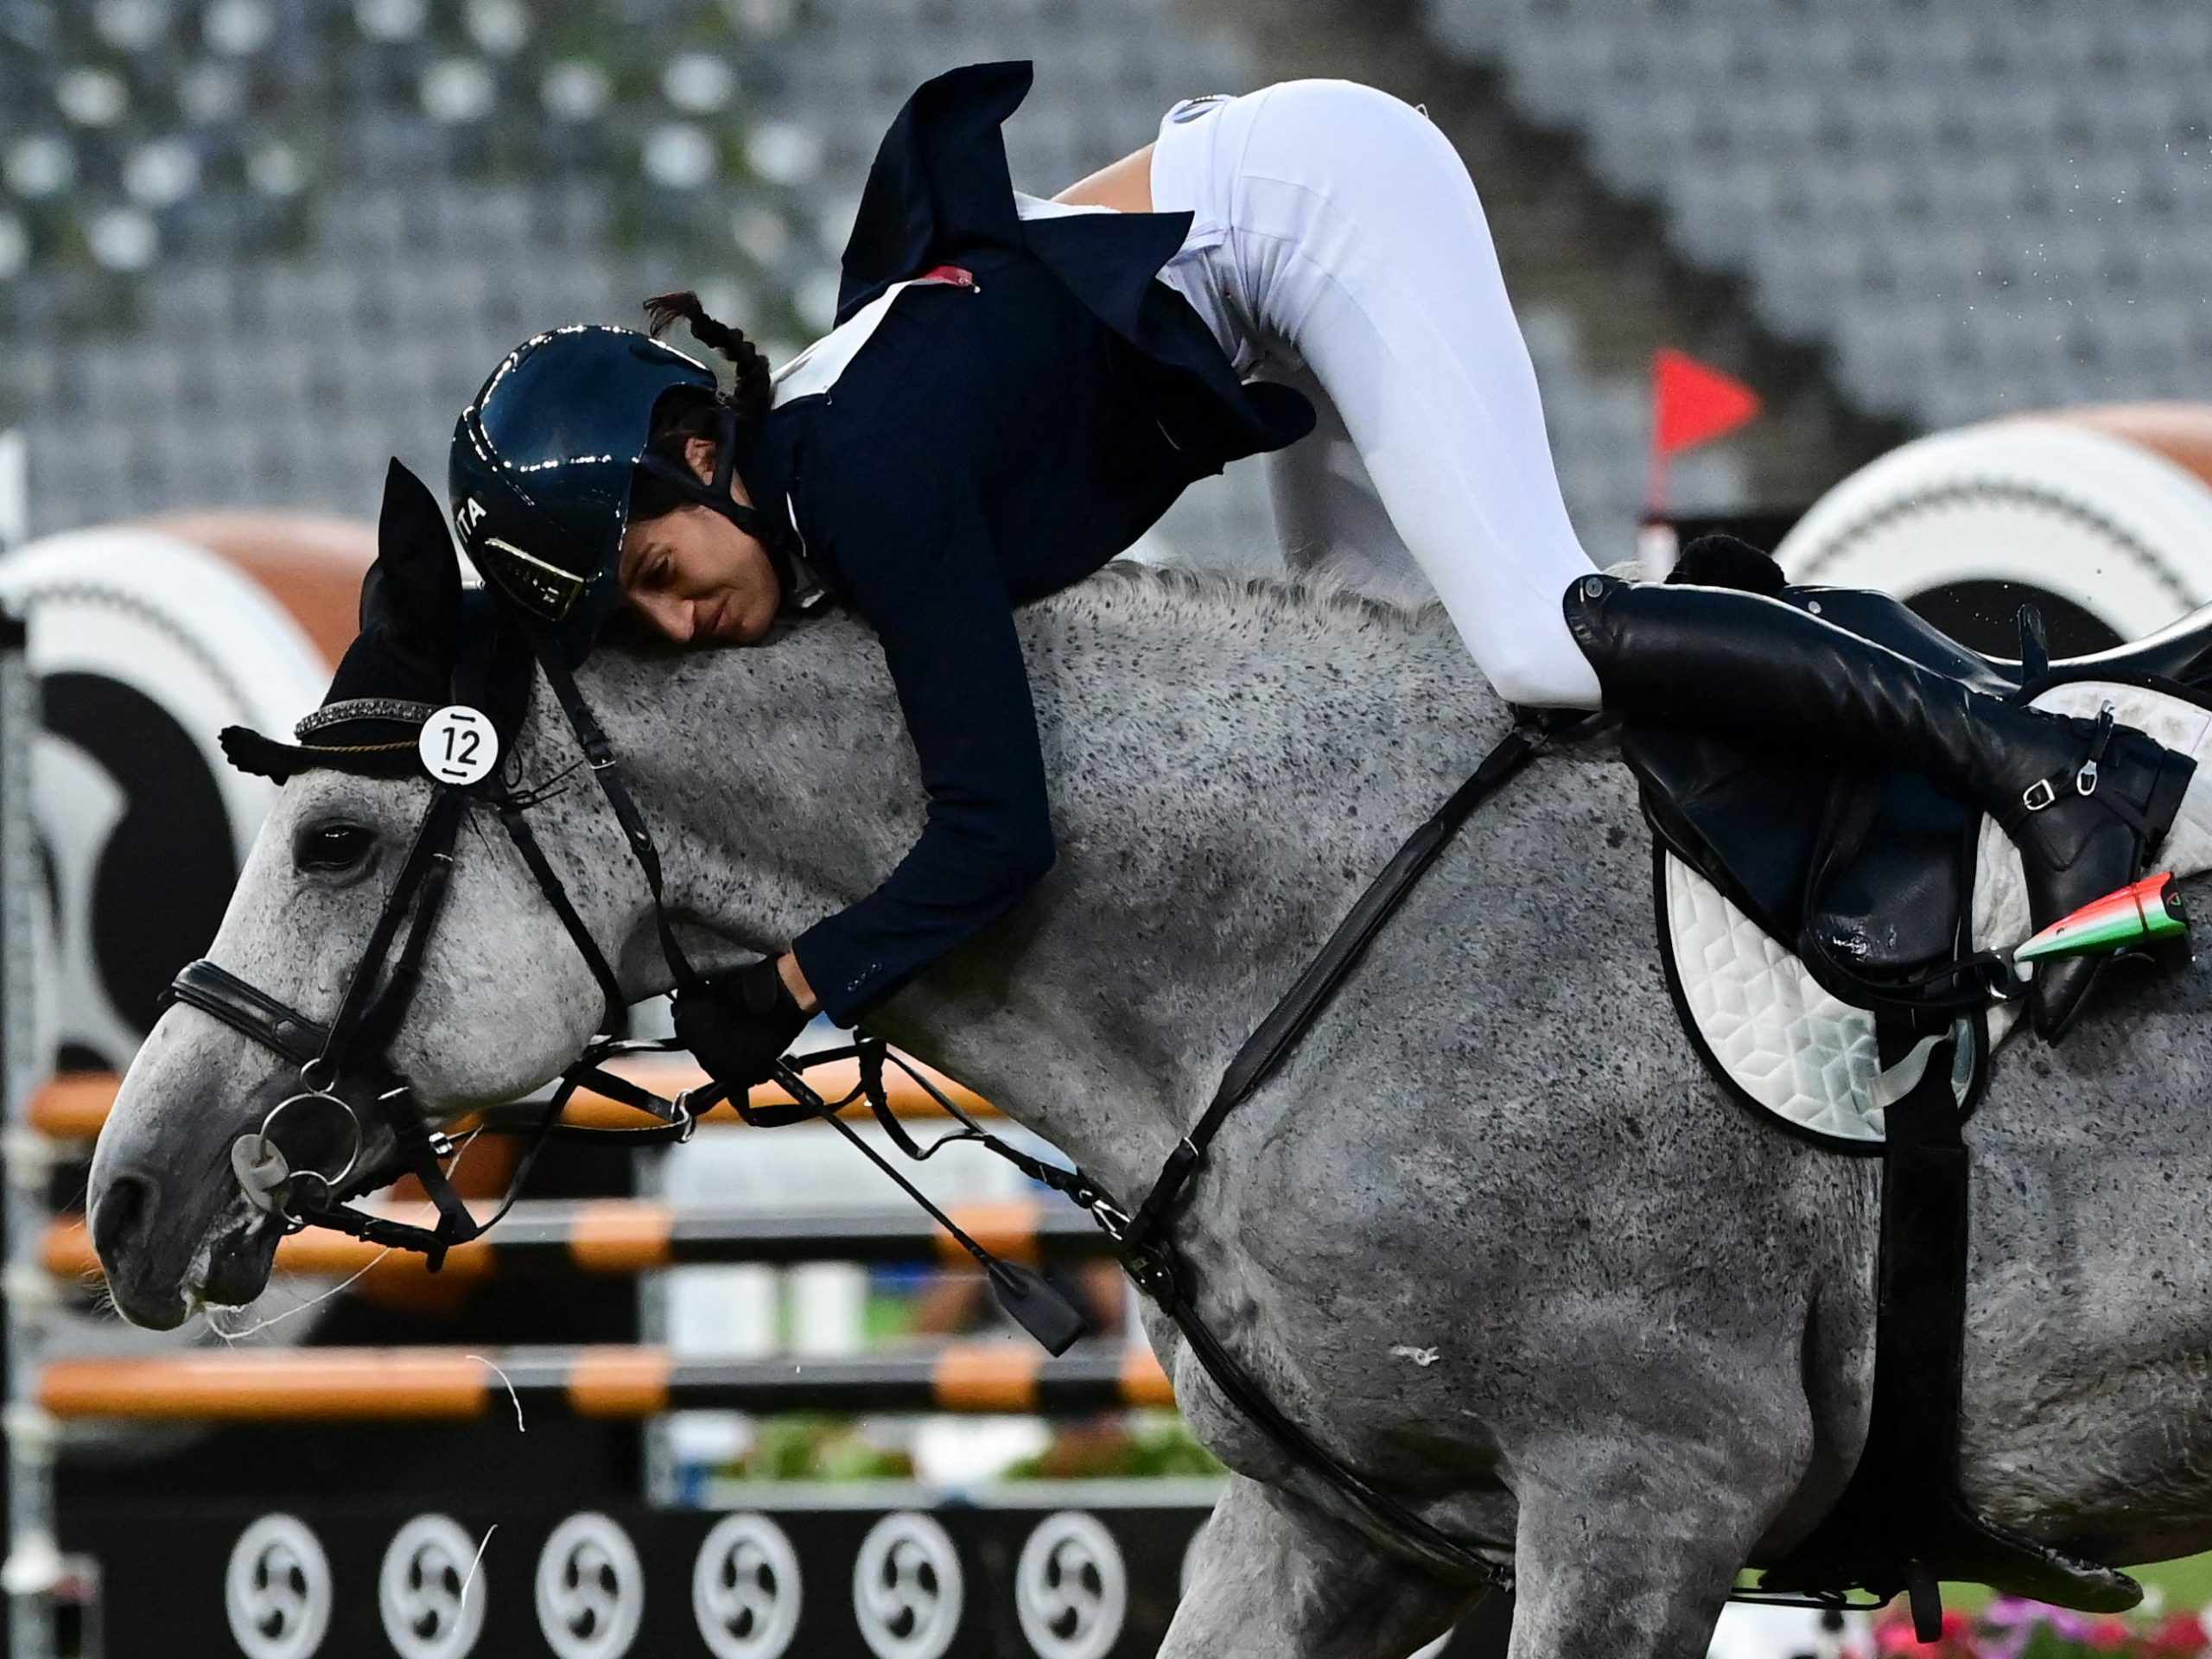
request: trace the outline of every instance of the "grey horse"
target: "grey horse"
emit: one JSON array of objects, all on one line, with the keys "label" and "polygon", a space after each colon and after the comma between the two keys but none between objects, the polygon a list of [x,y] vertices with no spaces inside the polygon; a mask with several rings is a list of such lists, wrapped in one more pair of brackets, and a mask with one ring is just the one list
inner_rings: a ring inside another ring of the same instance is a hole
[{"label": "grey horse", "polygon": [[[1647,844],[1624,768],[1591,743],[1541,762],[1477,817],[1289,1062],[1228,1124],[1179,1224],[1203,1313],[1287,1411],[1374,1481],[1516,1566],[1515,1656],[1700,1655],[1738,1569],[1786,1551],[1837,1497],[1868,1417],[1878,1168],[1779,1135],[1723,1099],[1678,1037],[1651,943]],[[1344,596],[1116,567],[1021,615],[1054,793],[1058,866],[1021,909],[881,1011],[883,1033],[971,1084],[1128,1198],[1141,1193],[1243,1039],[1368,880],[1507,724],[1444,618]],[[1977,1121],[1962,1480],[1985,1512],[2036,1537],[2123,1562],[2212,1547],[2212,1139],[2202,1125],[2212,976],[2202,966],[2116,997],[2061,1050],[2011,1049]],[[831,617],[747,649],[667,658],[602,648],[582,674],[662,842],[681,927],[709,963],[769,948],[872,887],[917,833],[923,796],[880,654],[860,624]],[[263,1288],[275,1241],[240,1197],[226,1154],[288,1084],[274,1058],[198,1012],[173,1008],[145,1043],[99,1146],[89,1196],[96,1240],[123,1312],[157,1326]],[[1194,1431],[1234,1469],[1163,1654],[1382,1659],[1411,1652],[1465,1612],[1469,1601],[1376,1546],[1236,1417],[1165,1325],[1151,1332]],[[497,827],[467,836],[424,983],[393,1054],[425,1096],[455,1111],[543,1084],[591,1032],[600,993]],[[315,773],[290,783],[264,830],[211,954],[233,971],[327,1020],[352,969],[427,787]],[[579,785],[535,811],[541,837],[631,992],[666,987],[646,895],[598,792]],[[550,777],[575,759],[569,732],[541,694],[517,751],[525,778]],[[304,855],[330,824],[365,830],[366,855],[341,869]]]}]

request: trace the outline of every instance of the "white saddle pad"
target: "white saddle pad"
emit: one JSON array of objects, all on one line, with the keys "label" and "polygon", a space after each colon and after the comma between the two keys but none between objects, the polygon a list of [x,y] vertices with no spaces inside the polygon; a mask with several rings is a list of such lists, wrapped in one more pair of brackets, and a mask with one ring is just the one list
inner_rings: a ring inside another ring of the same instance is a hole
[{"label": "white saddle pad", "polygon": [[[1792,1128],[1836,1146],[1875,1150],[1885,1141],[1885,1110],[1921,1081],[1934,1039],[1885,1070],[1878,1059],[1873,1015],[1837,999],[1817,983],[1788,947],[1768,935],[1702,875],[1668,854],[1662,854],[1664,927],[1661,941],[1686,1019],[1708,1059],[1745,1099]],[[2035,700],[2036,708],[2092,717],[2108,702],[2119,721],[2201,762],[2176,823],[2151,866],[2187,877],[2212,868],[2212,712],[2190,702],[2130,685],[2084,681],[2056,688]],[[2018,855],[1994,821],[1984,819],[1979,842],[1974,908],[1974,941],[1981,949],[2018,944],[2031,931]],[[1962,1039],[1955,1051],[1953,1086],[1961,1097],[1972,1083],[1979,1043]],[[1986,1014],[1989,1048],[1993,1050],[2018,1021],[2018,1004],[2003,1004]]]}]

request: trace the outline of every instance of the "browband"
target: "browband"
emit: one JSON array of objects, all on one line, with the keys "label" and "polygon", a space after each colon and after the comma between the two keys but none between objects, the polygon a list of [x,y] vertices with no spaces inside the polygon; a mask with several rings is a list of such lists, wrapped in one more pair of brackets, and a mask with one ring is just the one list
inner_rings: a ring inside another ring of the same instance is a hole
[{"label": "browband", "polygon": [[437,710],[435,705],[417,700],[372,696],[345,699],[327,703],[302,718],[294,727],[295,738],[304,742],[311,734],[337,724],[355,721],[379,721],[419,728]]}]

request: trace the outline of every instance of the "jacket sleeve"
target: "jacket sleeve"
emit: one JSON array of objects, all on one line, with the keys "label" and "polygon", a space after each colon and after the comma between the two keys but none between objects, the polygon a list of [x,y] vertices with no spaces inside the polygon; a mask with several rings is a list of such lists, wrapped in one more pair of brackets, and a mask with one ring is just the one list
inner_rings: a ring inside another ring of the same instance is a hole
[{"label": "jacket sleeve", "polygon": [[923,834],[881,887],[855,905],[808,930],[793,944],[800,967],[824,1008],[841,1024],[849,1024],[1007,910],[1052,867],[1053,849],[1042,758],[1027,671],[1005,584],[973,497],[959,492],[919,519],[880,519],[865,540],[843,537],[833,557],[848,601],[868,620],[880,638],[929,798]]}]

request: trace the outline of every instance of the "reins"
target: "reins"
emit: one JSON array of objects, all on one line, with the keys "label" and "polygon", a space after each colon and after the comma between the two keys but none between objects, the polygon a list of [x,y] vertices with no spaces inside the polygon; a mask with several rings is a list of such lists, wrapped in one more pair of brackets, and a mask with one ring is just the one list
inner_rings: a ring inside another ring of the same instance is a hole
[{"label": "reins", "polygon": [[[1583,728],[1590,717],[1573,711],[1526,711],[1446,801],[1407,839],[1233,1058],[1211,1100],[1133,1210],[1082,1170],[1038,1159],[986,1129],[924,1074],[874,1036],[779,1062],[772,1077],[792,1103],[757,1107],[712,1084],[669,1099],[607,1067],[620,1058],[674,1049],[674,1039],[630,1039],[621,985],[528,824],[526,813],[560,783],[522,793],[492,784],[433,783],[433,794],[332,1023],[325,1027],[207,959],[189,963],[175,979],[169,996],[218,1019],[299,1067],[301,1086],[232,1147],[232,1167],[247,1195],[290,1231],[315,1225],[424,1255],[434,1271],[452,1248],[484,1236],[513,1205],[545,1143],[557,1135],[642,1145],[689,1140],[701,1115],[726,1098],[744,1122],[765,1128],[816,1119],[830,1126],[893,1179],[982,1266],[1007,1312],[1056,1355],[1083,1333],[1082,1318],[1032,1269],[998,1259],[955,1224],[839,1114],[864,1102],[901,1154],[918,1162],[953,1142],[975,1142],[1083,1209],[1103,1230],[1133,1281],[1173,1323],[1224,1398],[1302,1471],[1335,1494],[1371,1535],[1447,1580],[1488,1586],[1510,1584],[1510,1567],[1449,1535],[1361,1475],[1284,1414],[1200,1317],[1172,1227],[1181,1204],[1227,1119],[1273,1076],[1333,999],[1380,931],[1469,817],[1554,741]],[[454,844],[472,801],[491,807],[607,999],[603,1029],[562,1072],[536,1116],[524,1126],[488,1125],[480,1132],[523,1134],[529,1141],[499,1205],[480,1220],[451,1185],[447,1163],[456,1150],[391,1065],[386,1051],[407,1014],[448,889]],[[532,651],[649,888],[661,948],[679,991],[700,983],[667,914],[660,855],[615,752],[548,634],[531,629]],[[272,1135],[289,1111],[334,1108],[352,1123],[354,1154],[335,1174],[291,1167]],[[885,1080],[889,1065],[899,1066],[958,1126],[925,1147],[893,1112]],[[420,1180],[437,1216],[428,1228],[362,1209],[352,1201],[405,1173]],[[568,1103],[584,1086],[659,1121],[638,1130],[562,1123]],[[340,1090],[352,1081],[391,1137],[392,1155],[363,1169],[361,1109]],[[857,1063],[858,1083],[834,1101],[807,1083],[807,1071],[846,1058]],[[365,769],[352,749],[288,750],[293,768]],[[232,758],[276,749],[258,739],[235,746]]]}]

